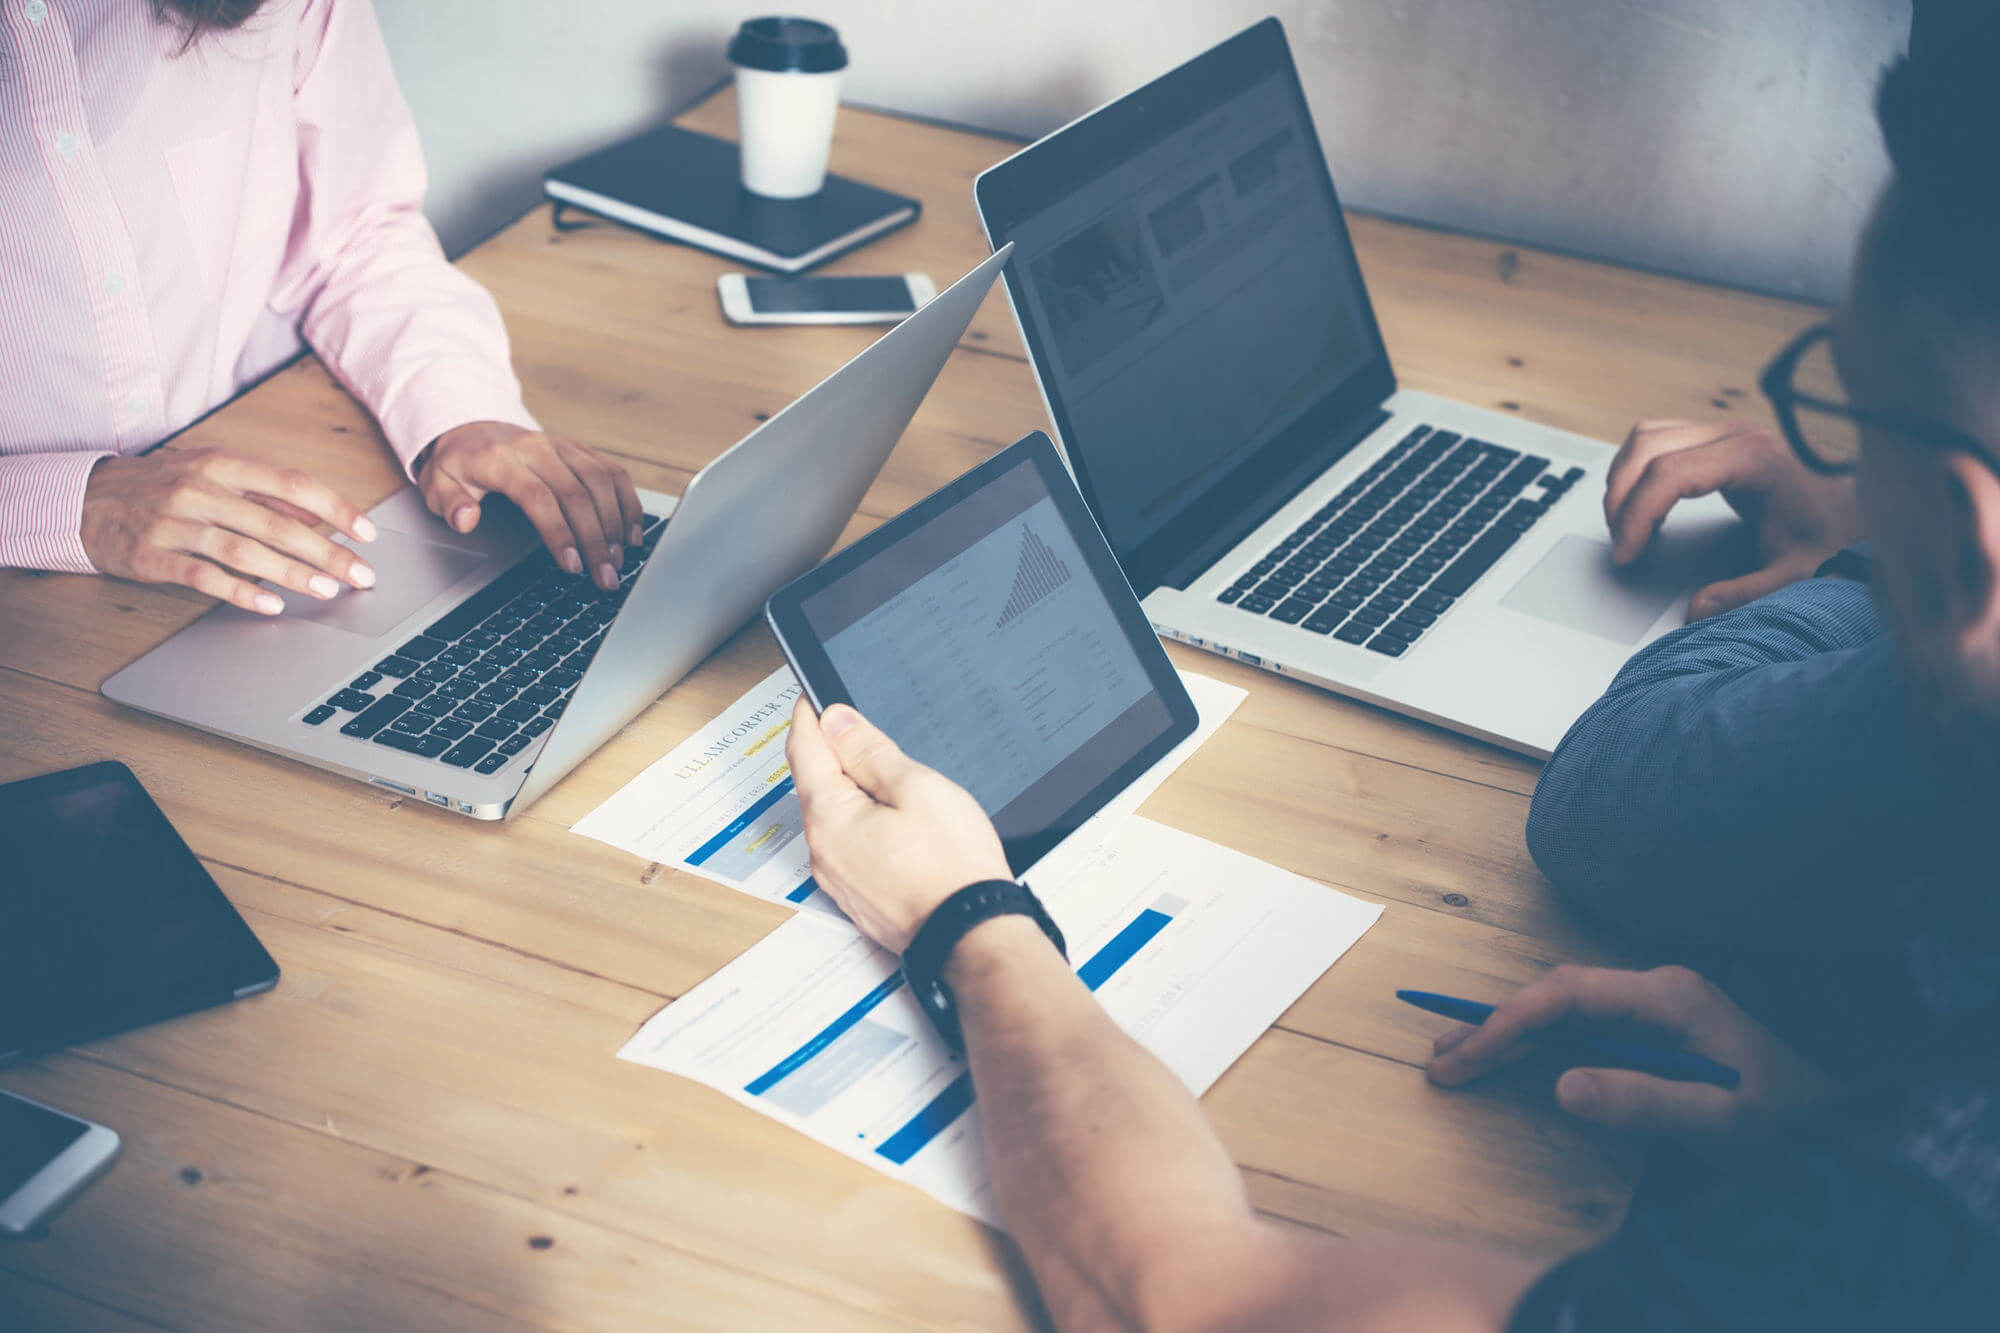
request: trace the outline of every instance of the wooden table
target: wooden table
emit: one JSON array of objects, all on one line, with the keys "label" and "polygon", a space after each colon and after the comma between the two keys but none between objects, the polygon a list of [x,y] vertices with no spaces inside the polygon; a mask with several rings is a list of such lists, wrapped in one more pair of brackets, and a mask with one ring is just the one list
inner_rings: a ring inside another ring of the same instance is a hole
[{"label": "wooden table", "polygon": [[[1008,1243],[986,1228],[697,1085],[613,1058],[642,1020],[778,925],[781,909],[570,834],[568,826],[780,661],[767,632],[749,627],[524,815],[508,825],[479,824],[111,706],[98,683],[207,608],[196,595],[101,579],[0,572],[0,780],[116,757],[134,768],[283,966],[276,993],[6,1070],[0,1085],[111,1124],[125,1137],[123,1160],[41,1239],[0,1249],[0,1326],[231,1329],[1021,1326],[1035,1315]],[[1399,1228],[1553,1257],[1614,1227],[1641,1161],[1632,1147],[1569,1122],[1534,1088],[1447,1093],[1427,1087],[1419,1067],[1440,1024],[1393,1002],[1398,983],[1496,999],[1558,960],[1606,957],[1558,904],[1525,853],[1522,830],[1536,768],[1522,759],[1199,652],[1173,648],[1179,664],[1249,688],[1245,706],[1146,806],[1148,815],[1388,906],[1380,924],[1224,1076],[1204,1101],[1266,1215],[1336,1235]],[[1403,382],[1613,440],[1637,417],[1762,412],[1747,386],[1763,357],[1815,312],[1774,301],[1357,216],[1352,225],[1390,349]],[[866,329],[735,330],[720,321],[713,283],[729,262],[610,227],[558,234],[540,208],[462,261],[503,306],[530,404],[547,424],[620,455],[643,485],[676,492],[693,470],[867,344]],[[880,520],[1045,421],[1003,297],[996,289],[866,502],[856,530]],[[970,208],[971,178],[1011,144],[849,109],[834,147],[835,168],[924,199],[923,221],[834,266],[838,272],[924,271],[947,283],[986,253]],[[368,504],[401,482],[368,417],[307,358],[173,441],[299,462]],[[693,128],[734,134],[727,93],[684,117]]]}]

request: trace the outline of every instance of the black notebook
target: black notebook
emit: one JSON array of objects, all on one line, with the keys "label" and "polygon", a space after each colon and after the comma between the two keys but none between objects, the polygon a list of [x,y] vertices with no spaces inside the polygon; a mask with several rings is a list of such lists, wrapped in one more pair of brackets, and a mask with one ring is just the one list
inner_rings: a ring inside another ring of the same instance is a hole
[{"label": "black notebook", "polygon": [[779,200],[753,194],[740,186],[738,151],[734,143],[668,125],[552,170],[544,179],[545,193],[560,206],[574,206],[661,237],[706,249],[765,268],[787,273],[800,273],[916,219],[920,202],[829,173],[820,192],[804,199]]}]

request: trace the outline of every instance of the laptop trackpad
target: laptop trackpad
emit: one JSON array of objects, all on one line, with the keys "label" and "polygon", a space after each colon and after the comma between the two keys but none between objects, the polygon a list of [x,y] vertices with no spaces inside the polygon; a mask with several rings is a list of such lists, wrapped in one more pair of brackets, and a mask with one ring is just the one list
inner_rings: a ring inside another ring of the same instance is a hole
[{"label": "laptop trackpad", "polygon": [[276,589],[286,602],[285,615],[369,637],[381,635],[478,567],[487,557],[479,553],[435,543],[384,527],[375,542],[357,546],[350,542],[341,542],[361,552],[378,574],[378,586],[367,590],[345,589],[326,603],[286,589]]},{"label": "laptop trackpad", "polygon": [[1620,643],[1636,645],[1647,631],[1690,585],[1692,572],[1683,561],[1642,558],[1635,567],[1621,569],[1613,565],[1608,543],[1566,534],[1500,599],[1500,606]]}]

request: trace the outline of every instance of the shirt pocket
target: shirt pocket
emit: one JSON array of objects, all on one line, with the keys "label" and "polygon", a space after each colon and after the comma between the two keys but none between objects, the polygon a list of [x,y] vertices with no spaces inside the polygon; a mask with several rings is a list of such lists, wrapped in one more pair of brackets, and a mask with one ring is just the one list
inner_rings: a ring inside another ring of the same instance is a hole
[{"label": "shirt pocket", "polygon": [[210,293],[220,293],[228,276],[246,210],[246,176],[249,163],[244,130],[232,127],[170,147],[166,153],[168,172],[183,215],[196,264]]}]

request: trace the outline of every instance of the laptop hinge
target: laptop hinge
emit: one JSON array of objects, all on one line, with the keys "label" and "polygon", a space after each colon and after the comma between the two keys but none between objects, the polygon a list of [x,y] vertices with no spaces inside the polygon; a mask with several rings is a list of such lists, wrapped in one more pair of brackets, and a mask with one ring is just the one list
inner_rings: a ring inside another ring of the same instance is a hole
[{"label": "laptop hinge", "polygon": [[1378,406],[1329,438],[1250,501],[1242,505],[1227,522],[1194,545],[1180,560],[1163,572],[1159,584],[1183,591],[1221,556],[1298,495],[1301,490],[1359,442],[1389,419],[1391,413]]}]

